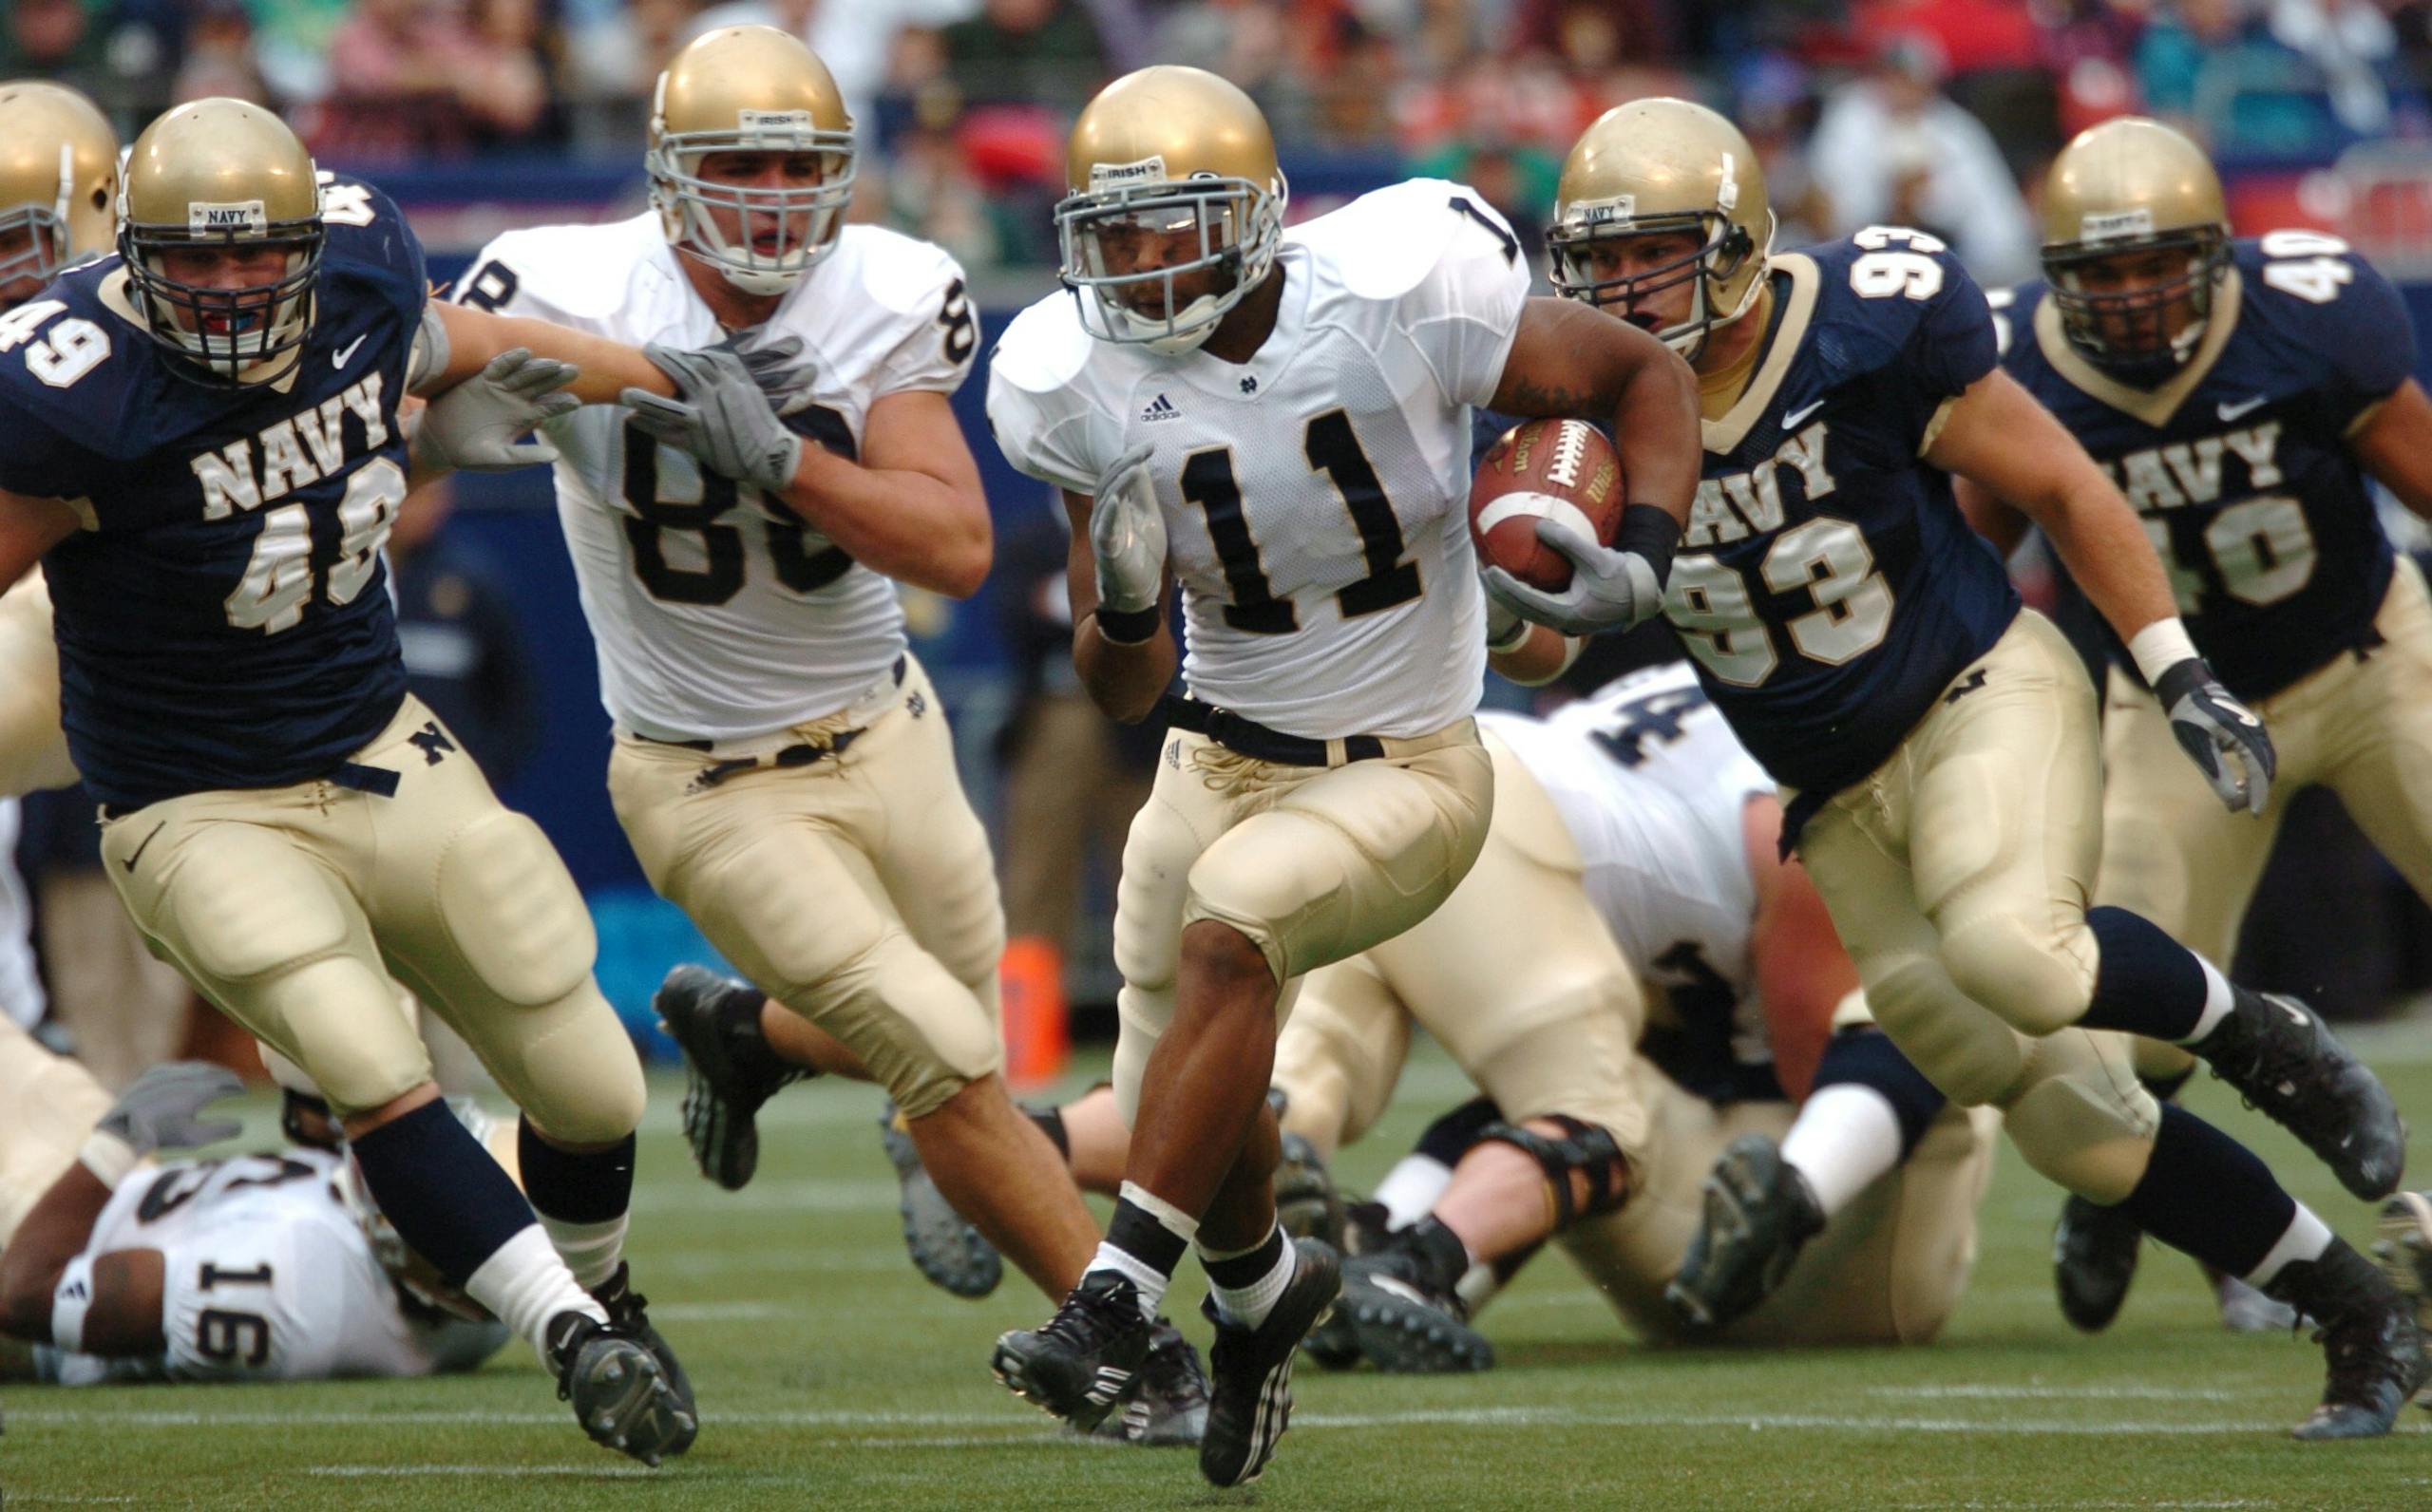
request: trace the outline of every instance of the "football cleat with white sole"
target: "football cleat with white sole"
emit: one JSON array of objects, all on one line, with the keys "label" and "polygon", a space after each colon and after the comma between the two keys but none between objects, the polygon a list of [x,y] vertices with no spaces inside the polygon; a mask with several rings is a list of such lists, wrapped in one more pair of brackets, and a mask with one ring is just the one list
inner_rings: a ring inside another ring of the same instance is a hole
[{"label": "football cleat with white sole", "polygon": [[2060,1308],[2069,1324],[2086,1333],[2100,1332],[2113,1322],[2123,1305],[2139,1260],[2143,1232],[2120,1206],[2101,1206],[2073,1193],[2066,1198],[2054,1233],[2054,1277]]},{"label": "football cleat with white sole", "polygon": [[1266,1319],[1254,1330],[1226,1321],[1210,1295],[1203,1304],[1203,1312],[1217,1327],[1210,1356],[1209,1411],[1199,1452],[1202,1476],[1219,1488],[1249,1484],[1263,1473],[1290,1421],[1292,1370],[1302,1340],[1323,1319],[1342,1288],[1337,1253],[1322,1241],[1304,1238],[1294,1240],[1295,1272]]},{"label": "football cleat with white sole", "polygon": [[1002,1277],[1002,1257],[993,1245],[950,1204],[923,1165],[918,1148],[890,1098],[878,1118],[883,1145],[899,1177],[899,1208],[907,1253],[922,1275],[938,1287],[964,1298],[985,1297],[995,1291]]},{"label": "football cleat with white sole", "polygon": [[778,1065],[759,1030],[762,992],[748,983],[690,964],[672,968],[653,999],[653,1009],[682,1053],[688,1082],[681,1107],[685,1134],[701,1172],[726,1190],[741,1190],[756,1171],[758,1145],[754,1117],[759,1107],[779,1089],[814,1073]]},{"label": "football cleat with white sole", "polygon": [[580,1425],[594,1441],[652,1466],[689,1446],[697,1433],[697,1420],[676,1394],[650,1347],[616,1324],[604,1325],[583,1314],[566,1311],[552,1318],[547,1329],[547,1362],[557,1376],[560,1399],[569,1401]]},{"label": "football cleat with white sole", "polygon": [[1751,1133],[1733,1141],[1704,1181],[1701,1219],[1679,1272],[1664,1291],[1664,1301],[1685,1329],[1702,1333],[1723,1329],[1758,1306],[1781,1283],[1805,1242],[1825,1227],[1825,1215],[1805,1178],[1782,1157],[1778,1145],[1767,1136]]},{"label": "football cleat with white sole", "polygon": [[2235,988],[2233,1009],[2215,1030],[2191,1049],[2251,1105],[2294,1134],[2328,1166],[2352,1195],[2369,1200],[2386,1198],[2398,1187],[2404,1165],[2405,1127],[2386,1089],[2368,1067],[2347,1050],[2308,1006],[2292,997]]},{"label": "football cleat with white sole", "polygon": [[1112,1270],[1087,1273],[1047,1323],[1037,1330],[1010,1331],[999,1337],[992,1356],[991,1370],[1007,1389],[1082,1431],[1092,1431],[1129,1396],[1155,1341],[1155,1329],[1142,1314],[1138,1291],[1130,1279]]}]

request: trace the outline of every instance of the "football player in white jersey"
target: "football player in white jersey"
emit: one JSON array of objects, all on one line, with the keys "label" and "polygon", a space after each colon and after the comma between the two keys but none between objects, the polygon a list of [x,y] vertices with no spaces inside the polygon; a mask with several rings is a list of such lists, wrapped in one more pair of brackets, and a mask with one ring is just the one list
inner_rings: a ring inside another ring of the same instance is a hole
[{"label": "football player in white jersey", "polygon": [[[1006,1385],[1054,1413],[1088,1425],[1107,1413],[1146,1353],[1157,1303],[1194,1238],[1212,1285],[1211,1406],[1200,1468],[1220,1486],[1259,1475],[1287,1422],[1293,1350],[1339,1291],[1338,1257],[1320,1241],[1284,1242],[1270,1189],[1279,1138],[1264,1096],[1293,979],[1399,933],[1439,905],[1478,857],[1492,799],[1489,761],[1472,723],[1489,635],[1466,520],[1472,406],[1522,414],[1590,415],[1614,426],[1628,483],[1618,569],[1653,594],[1684,511],[1697,451],[1689,374],[1643,333],[1530,298],[1518,240],[1472,191],[1442,180],[1410,180],[1284,232],[1285,187],[1266,122],[1240,89],[1200,69],[1156,66],[1116,80],[1084,109],[1068,145],[1068,195],[1056,210],[1067,290],[1030,307],[1007,330],[991,370],[990,421],[1009,462],[1063,491],[1072,524],[1075,664],[1094,701],[1126,722],[1161,712],[1169,727],[1154,791],[1130,829],[1118,898],[1114,953],[1124,979],[1114,1089],[1133,1131],[1122,1198],[1087,1277],[1046,1326],[1001,1338],[992,1364]],[[1560,637],[1517,626],[1507,664],[1545,676],[1563,657]],[[1160,703],[1178,661],[1165,606],[1179,585],[1189,697]]]},{"label": "football player in white jersey", "polygon": [[[26,1188],[41,1167],[12,1147],[0,1155],[0,1331],[40,1342],[32,1358],[37,1378],[72,1386],[133,1380],[254,1381],[417,1375],[475,1369],[509,1339],[502,1324],[470,1315],[466,1302],[406,1252],[368,1197],[357,1170],[332,1143],[207,1161],[173,1160],[136,1165],[112,1188],[99,1173],[116,1162],[76,1161],[72,1144],[58,1153],[53,1179]],[[233,1072],[200,1063],[175,1063],[151,1069],[113,1104],[88,1073],[23,1038],[0,1034],[0,1083],[15,1092],[38,1088],[54,1113],[71,1102],[103,1105],[102,1117],[72,1125],[69,1140],[116,1141],[142,1156],[215,1142],[237,1128],[200,1118],[205,1104],[241,1089]],[[456,1109],[477,1138],[512,1171],[515,1132],[468,1106]],[[57,1299],[65,1284],[77,1297],[65,1325]]]},{"label": "football player in white jersey", "polygon": [[[996,983],[1004,930],[986,835],[960,788],[940,698],[906,648],[897,580],[958,597],[977,590],[990,560],[990,524],[978,472],[947,401],[968,371],[978,337],[959,268],[938,248],[874,226],[844,224],[856,162],[852,125],[827,69],[796,38],[750,25],[710,31],[674,57],[657,84],[648,161],[654,209],[625,222],[511,232],[486,249],[456,293],[462,304],[539,317],[640,345],[680,378],[679,402],[640,393],[550,423],[560,513],[598,652],[603,699],[618,729],[608,778],[617,812],[655,889],[682,907],[760,991],[732,992],[705,973],[674,973],[656,1004],[695,1071],[688,1110],[712,1177],[739,1187],[756,1146],[729,1136],[769,1089],[725,1048],[765,992],[833,1036],[848,1068],[887,1087],[940,1187],[1051,1295],[1078,1280],[1094,1235],[1077,1191],[1003,1090]],[[740,356],[666,350],[711,345],[731,332],[798,359],[780,415]]]},{"label": "football player in white jersey", "polygon": [[[1681,663],[1628,678],[1542,721],[1497,713],[1478,717],[1495,764],[1495,815],[1479,862],[1440,909],[1399,936],[1311,974],[1280,1038],[1275,1070],[1295,1206],[1335,1238],[1346,1232],[1323,1167],[1338,1147],[1371,1129],[1392,1097],[1415,1027],[1434,1036],[1491,1098],[1425,1178],[1389,1177],[1390,1228],[1363,1227],[1334,1317],[1310,1342],[1318,1357],[1426,1371],[1483,1368],[1492,1351],[1466,1319],[1497,1279],[1555,1237],[1638,1333],[1656,1339],[1722,1336],[1748,1343],[1920,1342],[1932,1337],[1954,1307],[1974,1253],[1974,1213],[1991,1164],[1993,1118],[1954,1109],[1866,1018],[1852,968],[1803,871],[1780,859],[1776,791]],[[1086,1189],[1112,1193],[1123,1167],[1126,1137],[1111,1093],[1102,1089],[1040,1118]]]}]

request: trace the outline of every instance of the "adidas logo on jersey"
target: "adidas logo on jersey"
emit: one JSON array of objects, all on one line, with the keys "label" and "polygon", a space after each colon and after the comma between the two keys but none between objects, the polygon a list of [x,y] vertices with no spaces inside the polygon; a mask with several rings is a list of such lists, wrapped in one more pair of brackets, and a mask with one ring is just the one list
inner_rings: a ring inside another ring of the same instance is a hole
[{"label": "adidas logo on jersey", "polygon": [[1161,392],[1155,398],[1152,403],[1143,408],[1140,418],[1144,422],[1155,422],[1182,418],[1179,409]]},{"label": "adidas logo on jersey", "polygon": [[351,410],[360,423],[363,451],[373,451],[389,443],[390,431],[383,414],[383,377],[375,370],[333,397],[263,428],[255,438],[236,440],[218,451],[204,451],[190,459],[190,467],[202,487],[204,520],[221,520],[238,511],[250,512],[291,492],[346,470],[349,455],[343,418]]}]

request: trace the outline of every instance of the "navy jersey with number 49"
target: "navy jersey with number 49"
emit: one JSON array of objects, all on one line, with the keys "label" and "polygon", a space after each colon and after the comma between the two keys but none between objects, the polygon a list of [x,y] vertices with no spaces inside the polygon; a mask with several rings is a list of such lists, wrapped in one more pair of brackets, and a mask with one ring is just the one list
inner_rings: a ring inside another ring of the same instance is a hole
[{"label": "navy jersey with number 49", "polygon": [[396,417],[428,291],[421,247],[391,202],[369,185],[323,175],[327,243],[317,285],[317,319],[291,378],[271,386],[218,389],[180,376],[128,304],[121,259],[110,255],[69,274],[0,321],[0,489],[73,501],[86,525],[45,558],[61,658],[63,722],[75,763],[101,803],[131,807],[191,792],[285,785],[330,775],[395,716],[406,686],[380,550],[407,489],[408,453]]},{"label": "navy jersey with number 49", "polygon": [[1723,419],[1704,423],[1704,473],[1667,584],[1666,614],[1699,666],[1702,682],[1744,745],[1775,778],[1812,803],[1867,776],[1890,756],[1945,689],[2001,636],[2020,604],[2000,563],[1957,512],[1948,477],[1921,461],[1948,403],[1995,367],[1997,340],[1985,296],[1938,240],[1919,233],[1881,227],[1771,261],[1776,325],[1744,395]]},{"label": "navy jersey with number 49", "polygon": [[2338,240],[2311,232],[2283,231],[2233,243],[2233,270],[2218,295],[2207,331],[2185,368],[2160,388],[2134,390],[2105,377],[2068,346],[2042,283],[2023,285],[2009,302],[2005,368],[2070,429],[2121,488],[2156,543],[2194,641],[2231,691],[2250,701],[2280,691],[2343,652],[2374,644],[2373,618],[2387,589],[2394,560],[2348,442],[2358,425],[2412,372],[2416,350],[2406,311],[2394,289]]}]

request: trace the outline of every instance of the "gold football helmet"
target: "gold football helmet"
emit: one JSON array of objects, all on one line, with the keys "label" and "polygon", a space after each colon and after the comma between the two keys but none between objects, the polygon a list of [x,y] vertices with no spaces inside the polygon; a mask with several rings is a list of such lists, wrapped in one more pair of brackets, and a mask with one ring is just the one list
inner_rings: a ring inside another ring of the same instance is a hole
[{"label": "gold football helmet", "polygon": [[[1677,98],[1639,100],[1608,110],[1588,127],[1567,157],[1558,183],[1554,223],[1547,232],[1553,284],[1560,294],[1599,306],[1622,303],[1696,278],[1689,317],[1657,333],[1668,345],[1694,361],[1712,329],[1738,320],[1756,302],[1776,232],[1759,159],[1744,136],[1728,119],[1701,105]],[[1699,237],[1698,251],[1660,267],[1626,275],[1598,277],[1591,254],[1600,241],[1682,231]]]},{"label": "gold football helmet", "polygon": [[[1110,84],[1084,108],[1069,139],[1067,195],[1055,208],[1064,282],[1075,293],[1084,326],[1097,338],[1177,355],[1197,349],[1230,310],[1266,276],[1280,246],[1288,191],[1267,123],[1252,100],[1229,81],[1198,68],[1160,65],[1136,71]],[[1156,260],[1162,250],[1188,253],[1175,261]]]},{"label": "gold football helmet", "polygon": [[[214,97],[177,106],[144,128],[130,152],[121,191],[119,241],[132,299],[158,342],[189,360],[209,379],[229,387],[271,383],[294,369],[314,319],[314,288],[326,242],[315,166],[295,134],[276,115],[253,103]],[[235,287],[184,281],[169,274],[164,257],[178,251],[260,249],[284,251],[283,271],[270,282]]]},{"label": "gold football helmet", "polygon": [[[717,270],[734,287],[753,295],[782,294],[832,251],[851,198],[856,170],[853,123],[828,68],[799,40],[770,26],[749,25],[717,28],[694,41],[674,58],[656,83],[646,160],[653,199],[671,245]],[[738,185],[704,179],[698,171],[704,158],[720,153],[813,154],[820,160],[819,179],[809,185]],[[735,227],[732,239],[717,223],[719,211],[731,213]]]},{"label": "gold football helmet", "polygon": [[[2149,383],[2166,378],[2188,359],[2203,337],[2216,293],[2231,264],[2231,238],[2223,193],[2214,166],[2194,141],[2155,120],[2125,116],[2090,127],[2070,142],[2051,164],[2042,200],[2042,267],[2066,339],[2099,369],[2128,381]],[[2086,288],[2092,265],[2123,254],[2158,250],[2185,253],[2184,273],[2156,284],[2100,289]]]},{"label": "gold football helmet", "polygon": [[37,288],[67,266],[110,250],[119,185],[118,142],[112,127],[91,102],[73,89],[40,80],[0,82],[0,245],[26,232],[25,249],[0,258],[0,292],[21,284]]}]

